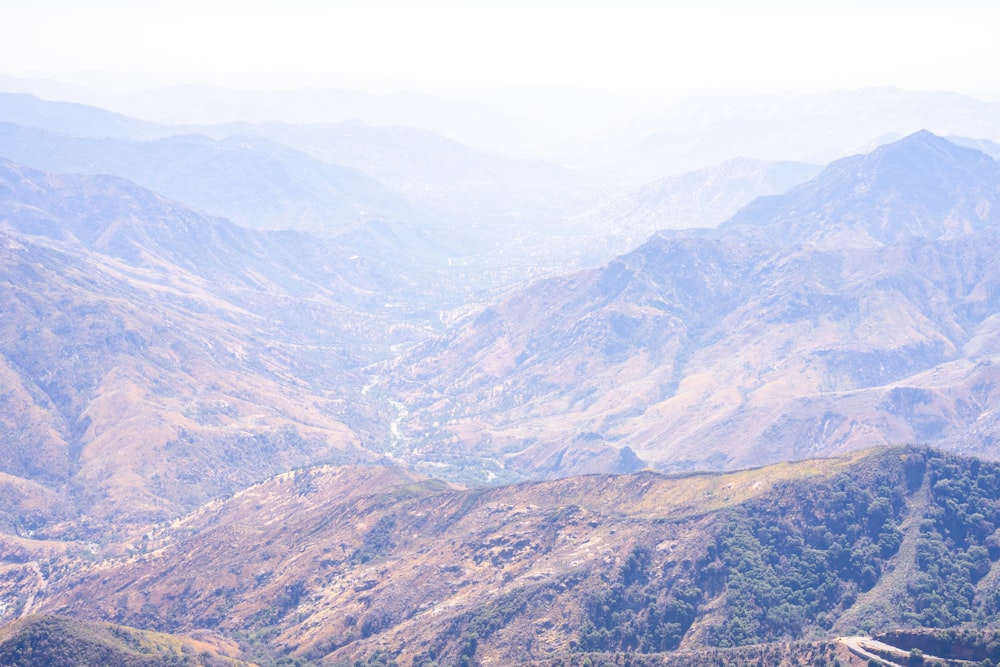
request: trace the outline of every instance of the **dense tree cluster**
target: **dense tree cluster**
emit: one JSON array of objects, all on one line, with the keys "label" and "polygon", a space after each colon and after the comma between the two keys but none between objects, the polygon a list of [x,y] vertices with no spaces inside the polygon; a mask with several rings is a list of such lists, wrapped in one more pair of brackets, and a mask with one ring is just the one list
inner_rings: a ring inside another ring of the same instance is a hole
[{"label": "dense tree cluster", "polygon": [[719,648],[799,639],[828,630],[842,610],[850,606],[858,593],[871,589],[880,578],[885,562],[898,551],[903,536],[898,527],[904,513],[909,485],[902,462],[859,478],[845,474],[821,484],[788,483],[773,493],[728,511],[717,523],[714,543],[700,559],[654,565],[651,550],[637,545],[625,559],[614,578],[593,588],[584,602],[586,621],[580,633],[578,647],[584,651],[634,651],[644,653],[675,650],[710,599],[723,594],[726,618],[710,629],[709,640]]},{"label": "dense tree cluster", "polygon": [[913,608],[905,613],[905,619],[910,625],[942,628],[972,621],[995,621],[1000,613],[1000,590],[977,599],[976,586],[989,571],[992,564],[1000,555],[1000,468],[999,464],[932,452],[927,458],[927,473],[931,502],[921,522],[916,561],[918,572],[907,585]]},{"label": "dense tree cluster", "polygon": [[857,593],[869,590],[877,583],[886,561],[896,553],[903,538],[898,526],[905,508],[905,486],[900,476],[881,473],[864,482],[846,474],[822,485],[796,486],[771,499],[754,501],[730,513],[717,537],[717,559],[726,573],[726,619],[712,631],[712,643],[722,647],[801,638],[811,630],[823,632],[831,627],[839,612],[853,604]]}]

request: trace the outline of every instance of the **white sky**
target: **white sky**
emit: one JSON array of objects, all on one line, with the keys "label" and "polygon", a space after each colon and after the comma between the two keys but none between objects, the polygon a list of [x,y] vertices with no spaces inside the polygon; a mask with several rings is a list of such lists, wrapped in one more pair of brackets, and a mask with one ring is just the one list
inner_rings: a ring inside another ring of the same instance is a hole
[{"label": "white sky", "polygon": [[697,3],[621,0],[614,2],[545,0],[481,2],[375,0],[366,2],[187,0],[172,2],[136,0],[0,0],[0,74],[90,82],[114,72],[146,85],[181,82],[218,84],[241,88],[343,87],[376,92],[412,89],[446,92],[520,85],[558,85],[623,92],[814,91],[888,84],[915,90],[948,89],[994,99],[1000,97],[1000,38],[1000,1],[925,2],[817,2],[713,0]]}]

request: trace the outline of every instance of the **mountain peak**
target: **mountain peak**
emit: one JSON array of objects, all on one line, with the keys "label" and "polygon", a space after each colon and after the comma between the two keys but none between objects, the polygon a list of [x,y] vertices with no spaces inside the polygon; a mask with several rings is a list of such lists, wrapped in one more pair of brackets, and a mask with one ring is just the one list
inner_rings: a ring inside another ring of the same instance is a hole
[{"label": "mountain peak", "polygon": [[893,143],[895,144],[914,143],[951,143],[926,129],[921,129]]},{"label": "mountain peak", "polygon": [[916,237],[935,239],[952,238],[993,225],[1000,220],[1000,170],[992,158],[977,150],[959,146],[926,130],[921,130],[866,154],[848,157],[834,162],[813,179],[779,196],[757,199],[720,227],[787,245],[807,243],[864,246],[876,246]]},{"label": "mountain peak", "polygon": [[933,166],[940,167],[939,161],[965,161],[976,163],[985,161],[992,162],[992,158],[978,150],[958,145],[923,128],[894,142],[882,145],[867,156],[874,159],[894,155],[924,162],[937,162]]}]

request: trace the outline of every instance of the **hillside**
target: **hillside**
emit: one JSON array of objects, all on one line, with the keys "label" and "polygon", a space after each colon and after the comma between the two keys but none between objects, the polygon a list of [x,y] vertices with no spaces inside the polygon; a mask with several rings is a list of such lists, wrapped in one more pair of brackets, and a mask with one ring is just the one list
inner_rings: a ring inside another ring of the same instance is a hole
[{"label": "hillside", "polygon": [[462,489],[388,467],[322,467],[282,474],[133,539],[121,556],[101,559],[85,555],[46,559],[30,577],[35,564],[8,565],[2,596],[15,600],[31,597],[21,608],[179,633],[207,629],[244,642],[244,649],[296,656],[320,664],[340,664],[384,654],[403,664],[458,664],[464,655],[483,665],[626,653],[640,656],[806,640],[901,627],[945,628],[998,622],[996,525],[1000,525],[1000,465],[925,450],[887,449],[834,460],[812,460],[726,474],[669,476],[653,473],[589,476],[487,489]]},{"label": "hillside", "polygon": [[995,313],[998,301],[998,168],[988,156],[920,132],[869,154],[836,162],[812,180],[782,195],[757,199],[715,231],[662,234],[600,268],[542,281],[481,311],[397,364],[388,385],[401,395],[406,409],[397,456],[416,465],[426,460],[429,442],[439,463],[470,466],[488,453],[479,478],[561,475],[649,464],[663,470],[722,469],[845,451],[880,443],[929,443],[996,457],[997,354]]}]

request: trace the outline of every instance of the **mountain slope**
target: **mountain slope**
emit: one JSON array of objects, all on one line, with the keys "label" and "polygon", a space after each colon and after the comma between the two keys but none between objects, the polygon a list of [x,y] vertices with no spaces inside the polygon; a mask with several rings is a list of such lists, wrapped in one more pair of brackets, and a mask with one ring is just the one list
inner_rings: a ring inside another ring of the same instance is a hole
[{"label": "mountain slope", "polygon": [[[505,664],[616,653],[637,657],[681,650],[680,659],[714,647],[742,646],[896,627],[953,627],[966,621],[995,622],[998,559],[993,528],[1000,522],[997,464],[915,449],[886,449],[833,460],[814,460],[725,474],[669,477],[649,472],[619,476],[590,476],[488,489],[460,489],[390,468],[326,467],[287,473],[217,502],[133,542],[130,556],[96,562],[56,561],[33,603],[41,610],[179,632],[206,627],[227,637],[261,638],[275,656],[287,655],[332,665],[381,655],[406,665],[459,664],[464,656],[485,663]],[[4,595],[25,596],[32,588],[8,583]]]},{"label": "mountain slope", "polygon": [[400,456],[419,462],[433,441],[442,463],[469,462],[489,451],[481,475],[552,475],[617,468],[619,461],[646,462],[666,470],[739,466],[840,451],[876,443],[927,442],[997,455],[995,310],[1000,300],[997,213],[1000,177],[991,158],[921,133],[863,156],[834,163],[818,177],[778,197],[758,199],[713,233],[661,235],[605,267],[539,283],[483,311],[432,345],[416,351],[394,371],[394,385],[410,413],[403,422]]}]

